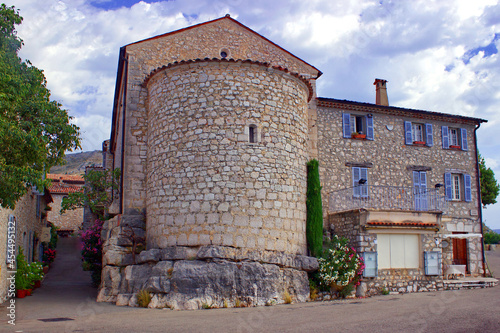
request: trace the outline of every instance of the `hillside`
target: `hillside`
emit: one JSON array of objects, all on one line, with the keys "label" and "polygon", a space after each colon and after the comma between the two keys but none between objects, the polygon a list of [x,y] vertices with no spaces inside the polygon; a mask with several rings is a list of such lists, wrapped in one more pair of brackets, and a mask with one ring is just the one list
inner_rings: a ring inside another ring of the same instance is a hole
[{"label": "hillside", "polygon": [[67,154],[65,158],[67,164],[59,166],[55,166],[51,168],[49,173],[68,174],[84,174],[86,166],[90,166],[94,165],[101,166],[102,164],[102,152],[98,150],[90,151],[77,153]]}]

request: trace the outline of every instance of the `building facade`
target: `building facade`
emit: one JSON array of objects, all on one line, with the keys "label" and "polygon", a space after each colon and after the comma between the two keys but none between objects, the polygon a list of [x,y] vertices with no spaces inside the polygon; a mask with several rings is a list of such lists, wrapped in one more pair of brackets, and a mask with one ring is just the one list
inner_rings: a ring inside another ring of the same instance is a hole
[{"label": "building facade", "polygon": [[[116,83],[111,138],[104,143],[105,168],[121,169],[120,191],[115,192],[109,214],[116,216],[104,225],[103,275],[98,300],[134,305],[136,294],[141,288],[154,292],[153,306],[168,306],[176,308],[200,308],[204,303],[233,304],[242,300],[255,305],[284,301],[285,293],[303,302],[309,295],[307,272],[317,268],[317,260],[308,256],[305,235],[306,213],[306,162],[314,158],[319,159],[324,203],[325,229],[347,237],[360,251],[369,253],[377,262],[376,270],[380,277],[366,277],[371,289],[384,285],[384,274],[424,276],[423,256],[437,257],[441,266],[466,259],[468,272],[480,275],[482,265],[479,239],[471,238],[460,245],[468,253],[465,259],[443,245],[445,237],[449,233],[479,233],[480,208],[478,204],[475,130],[483,120],[431,112],[389,107],[384,80],[377,80],[377,104],[358,103],[316,97],[316,80],[322,75],[320,71],[230,17],[221,18],[121,47]],[[392,259],[391,253],[399,253],[399,245],[408,250],[408,257]]]},{"label": "building facade", "polygon": [[51,206],[51,210],[47,212],[47,220],[57,227],[59,235],[70,235],[81,228],[83,220],[83,208],[76,209],[67,211],[63,214],[59,213],[62,207],[62,201],[68,194],[83,191],[84,184],[85,182],[82,176],[78,175],[56,174],[47,174],[47,178],[51,180],[51,184],[48,189],[53,199],[53,202]]},{"label": "building facade", "polygon": [[[42,261],[42,250],[41,237],[43,228],[47,226],[47,212],[46,208],[52,201],[51,195],[46,191],[42,193],[33,190],[29,190],[27,194],[20,198],[16,204],[15,210],[10,209],[0,208],[0,244],[4,244],[5,247],[0,251],[0,302],[5,301],[9,293],[10,280],[8,278],[14,276],[12,268],[7,266],[8,260],[12,254],[17,254],[20,245],[23,249],[27,262]],[[15,249],[15,253],[12,252],[12,245]]]}]

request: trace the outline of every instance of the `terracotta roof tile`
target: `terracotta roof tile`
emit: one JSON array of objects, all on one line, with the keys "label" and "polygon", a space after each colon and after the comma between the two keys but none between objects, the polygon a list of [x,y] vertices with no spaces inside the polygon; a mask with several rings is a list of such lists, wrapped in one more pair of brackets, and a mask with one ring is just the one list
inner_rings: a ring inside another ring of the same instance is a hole
[{"label": "terracotta roof tile", "polygon": [[57,184],[53,184],[55,185],[51,185],[48,189],[50,193],[55,194],[65,194],[78,192],[82,192],[83,190],[83,186],[74,185],[70,185],[62,184],[64,185]]},{"label": "terracotta roof tile", "polygon": [[55,180],[59,180],[61,179],[64,181],[79,181],[84,182],[84,178],[80,175],[76,175],[60,174],[47,174],[47,179]]}]

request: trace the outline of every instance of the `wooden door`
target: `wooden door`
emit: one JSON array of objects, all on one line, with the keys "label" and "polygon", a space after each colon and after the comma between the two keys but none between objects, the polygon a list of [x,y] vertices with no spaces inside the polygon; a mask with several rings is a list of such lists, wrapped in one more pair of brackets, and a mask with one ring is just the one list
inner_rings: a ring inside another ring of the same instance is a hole
[{"label": "wooden door", "polygon": [[466,272],[469,273],[467,250],[467,239],[453,238],[453,264],[458,265],[465,265],[466,267]]}]

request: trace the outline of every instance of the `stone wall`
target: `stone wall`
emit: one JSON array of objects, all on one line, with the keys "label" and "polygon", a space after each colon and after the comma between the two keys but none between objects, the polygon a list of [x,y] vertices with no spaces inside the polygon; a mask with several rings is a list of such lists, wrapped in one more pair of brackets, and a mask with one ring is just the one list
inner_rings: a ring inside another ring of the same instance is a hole
[{"label": "stone wall", "polygon": [[[216,61],[182,65],[156,73],[148,82],[149,98],[148,179],[147,232],[148,248],[162,248],[175,245],[217,245],[281,251],[304,254],[306,250],[305,231],[305,209],[307,146],[307,108],[308,90],[306,84],[291,74],[254,63]],[[257,142],[249,143],[248,127],[256,125]]]},{"label": "stone wall", "polygon": [[[435,184],[444,184],[444,174],[448,172],[471,175],[472,198],[470,202],[462,201],[449,201],[447,210],[443,213],[443,222],[440,227],[441,233],[450,233],[454,231],[465,231],[466,224],[468,232],[479,232],[480,226],[478,219],[476,164],[474,141],[474,121],[444,116],[436,113],[427,114],[396,108],[386,108],[338,101],[330,103],[319,102],[318,111],[318,143],[323,202],[324,207],[328,207],[329,194],[333,191],[352,187],[352,165],[360,165],[368,167],[368,185],[400,186],[409,188],[413,186],[412,172],[415,168],[427,171],[427,189],[433,189]],[[374,140],[361,140],[350,138],[343,138],[342,123],[342,112],[365,116],[369,114],[373,115]],[[404,121],[433,124],[433,146],[417,145],[406,145],[404,135]],[[441,129],[443,125],[453,127],[466,128],[468,150],[442,149]],[[481,274],[483,269],[476,258],[480,257],[480,248],[470,241],[471,260],[470,267],[474,267],[473,274]],[[444,186],[439,192],[444,196]],[[324,209],[324,215],[328,215],[328,210]]]},{"label": "stone wall", "polygon": [[[4,244],[5,247],[0,251],[0,302],[2,302],[7,298],[8,282],[7,277],[9,277],[7,265],[6,266],[7,231],[9,215],[15,216],[16,232],[16,252],[19,246],[23,247],[26,258],[28,262],[34,261],[41,261],[40,241],[36,240],[40,237],[43,228],[46,224],[46,220],[43,215],[45,205],[46,206],[44,197],[35,195],[30,191],[26,194],[17,202],[14,210],[8,209],[0,208],[0,244]],[[37,215],[37,200],[40,200],[40,214]]]},{"label": "stone wall", "polygon": [[68,230],[74,232],[79,230],[82,225],[83,219],[83,208],[80,208],[66,211],[64,214],[60,214],[62,199],[68,194],[52,194],[53,202],[50,206],[51,210],[47,212],[47,220],[62,230]]}]

